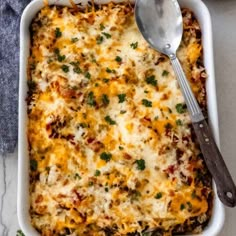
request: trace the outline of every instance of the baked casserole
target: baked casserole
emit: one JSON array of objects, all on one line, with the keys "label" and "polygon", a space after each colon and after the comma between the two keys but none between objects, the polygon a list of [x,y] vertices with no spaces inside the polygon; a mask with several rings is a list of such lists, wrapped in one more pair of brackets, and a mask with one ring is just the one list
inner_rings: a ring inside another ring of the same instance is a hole
[{"label": "baked casserole", "polygon": [[[31,46],[28,70],[28,136],[30,163],[30,212],[32,224],[42,236],[71,235],[153,235],[168,236],[190,232],[199,233],[208,222],[211,215],[213,193],[210,175],[206,167],[192,128],[189,115],[170,63],[167,57],[150,48],[139,32],[135,23],[133,5],[126,3],[118,4],[111,3],[103,5],[89,5],[84,8],[78,6],[73,8],[54,6],[45,6],[34,19],[31,25]],[[203,65],[200,27],[192,12],[187,9],[182,9],[184,24],[184,34],[178,54],[194,93],[202,109],[206,111],[206,96],[205,87],[206,73]]]}]

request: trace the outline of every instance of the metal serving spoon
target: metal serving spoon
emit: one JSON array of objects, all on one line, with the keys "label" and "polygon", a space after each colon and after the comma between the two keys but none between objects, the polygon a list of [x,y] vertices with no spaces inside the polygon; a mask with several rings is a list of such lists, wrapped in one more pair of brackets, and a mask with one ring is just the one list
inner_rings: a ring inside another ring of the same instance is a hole
[{"label": "metal serving spoon", "polygon": [[177,0],[136,0],[135,11],[136,22],[140,31],[149,44],[155,49],[168,56],[170,59],[185,100],[193,125],[197,137],[207,166],[215,181],[219,198],[224,204],[230,207],[234,207],[236,204],[236,188],[232,178],[228,170],[221,154],[215,142],[212,134],[197,102],[195,98],[178,59],[176,56],[176,51],[180,44],[182,38],[183,30],[182,14]]}]

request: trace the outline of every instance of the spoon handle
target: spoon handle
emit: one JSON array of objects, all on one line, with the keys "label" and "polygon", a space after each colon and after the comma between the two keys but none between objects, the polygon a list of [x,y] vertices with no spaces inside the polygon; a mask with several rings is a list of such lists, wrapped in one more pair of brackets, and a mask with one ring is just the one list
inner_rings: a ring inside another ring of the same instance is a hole
[{"label": "spoon handle", "polygon": [[234,207],[236,204],[236,188],[232,178],[229,172],[221,154],[215,142],[212,134],[206,121],[206,120],[200,121],[202,122],[192,123],[197,137],[207,166],[212,175],[217,187],[217,192],[220,199],[224,204],[230,207]]},{"label": "spoon handle", "polygon": [[183,71],[182,67],[176,55],[172,54],[170,56],[171,62],[181,89],[192,121],[195,132],[199,142],[200,146],[202,152],[207,166],[216,184],[217,188],[217,192],[220,199],[224,204],[230,207],[236,206],[236,187],[220,152],[214,140],[213,136],[205,119],[194,95]]}]

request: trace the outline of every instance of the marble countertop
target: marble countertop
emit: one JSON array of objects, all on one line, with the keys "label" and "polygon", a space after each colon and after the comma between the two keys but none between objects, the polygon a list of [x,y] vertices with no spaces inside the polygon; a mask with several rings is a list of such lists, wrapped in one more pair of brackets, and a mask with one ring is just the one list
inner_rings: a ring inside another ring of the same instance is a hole
[{"label": "marble countertop", "polygon": [[[206,0],[204,1],[209,8],[212,18],[213,27],[215,60],[216,82],[220,129],[221,149],[226,162],[232,174],[234,180],[236,183],[236,158],[235,153],[236,149],[235,145],[236,137],[236,30],[235,26],[236,18],[236,0]],[[0,236],[15,236],[16,232],[19,228],[17,217],[16,203],[17,189],[17,151],[14,153],[6,156],[0,157]],[[236,216],[236,209],[232,209],[226,208],[226,221],[223,229],[219,236],[232,236],[236,235],[236,226],[235,222]]]}]

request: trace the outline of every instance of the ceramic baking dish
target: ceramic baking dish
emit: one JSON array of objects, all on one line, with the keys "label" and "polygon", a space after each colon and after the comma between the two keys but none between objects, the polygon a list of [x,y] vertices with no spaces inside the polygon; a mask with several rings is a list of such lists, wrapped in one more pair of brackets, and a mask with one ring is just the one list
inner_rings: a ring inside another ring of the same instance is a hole
[{"label": "ceramic baking dish", "polygon": [[[29,162],[27,136],[27,105],[25,101],[27,94],[27,63],[29,54],[30,42],[30,36],[29,27],[33,18],[34,18],[36,14],[44,5],[44,0],[34,0],[26,7],[21,18],[20,33],[20,71],[19,94],[19,118],[18,147],[18,196],[17,200],[18,202],[17,207],[19,223],[22,230],[26,236],[34,236],[39,235],[31,225],[29,211]],[[200,23],[203,37],[204,61],[208,76],[206,86],[207,94],[208,116],[210,125],[217,143],[219,146],[219,139],[218,118],[216,96],[213,58],[212,32],[210,15],[208,9],[201,0],[179,0],[181,7],[186,7],[192,10]],[[219,234],[224,222],[224,207],[215,193],[213,213],[210,222],[201,235],[206,236],[215,236]],[[70,0],[49,0],[49,4],[60,5],[66,5],[70,6]],[[95,0],[96,3],[106,3],[111,0]],[[81,2],[86,4],[87,0],[79,0],[74,3]],[[114,2],[121,2],[126,0],[117,0]],[[215,192],[216,194],[216,189],[214,185]]]}]

